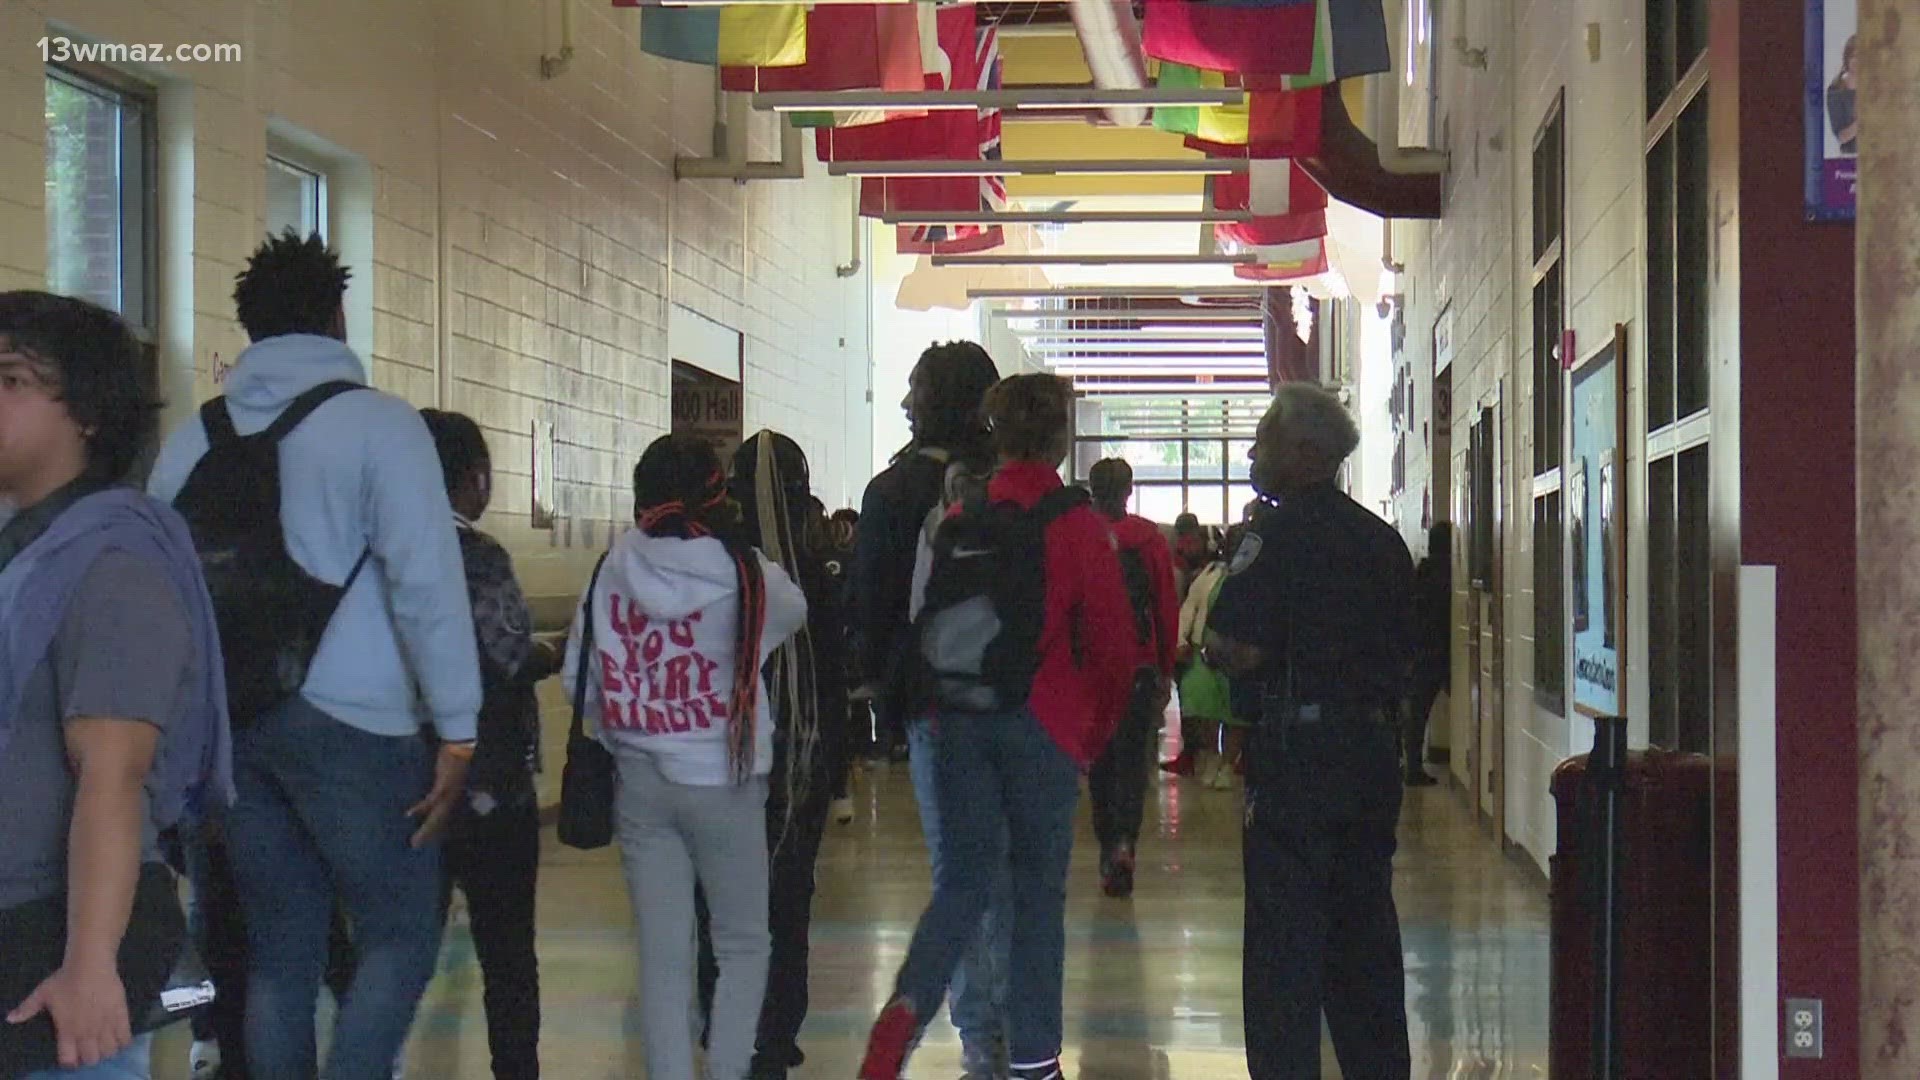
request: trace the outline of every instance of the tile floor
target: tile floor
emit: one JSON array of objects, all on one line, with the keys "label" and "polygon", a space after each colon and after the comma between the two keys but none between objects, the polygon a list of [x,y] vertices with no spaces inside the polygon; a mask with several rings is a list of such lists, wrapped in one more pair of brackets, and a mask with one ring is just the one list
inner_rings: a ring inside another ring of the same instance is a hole
[{"label": "tile floor", "polygon": [[[1109,901],[1097,890],[1095,849],[1084,811],[1069,890],[1066,1065],[1080,1080],[1209,1080],[1245,1077],[1240,1002],[1239,795],[1156,778],[1135,898]],[[1548,973],[1547,906],[1543,888],[1500,853],[1453,792],[1443,787],[1408,794],[1395,880],[1403,924],[1416,1078],[1427,1080],[1545,1075]],[[802,1041],[810,1059],[797,1075],[844,1080],[853,1075],[871,1018],[885,998],[930,884],[906,768],[899,765],[857,771],[857,817],[852,826],[832,826],[821,856],[813,938],[812,1009]],[[581,853],[549,843],[543,872],[540,923],[544,1005],[543,1058],[547,1076],[564,1080],[637,1080],[645,1075],[637,1041],[634,958],[625,891],[612,852]],[[408,1074],[418,1080],[484,1080],[488,1075],[478,977],[470,940],[456,924],[416,1025]],[[913,1061],[914,1078],[957,1077],[958,1045],[942,1017]],[[184,1075],[184,1037],[173,1030],[156,1050],[156,1080],[177,1080]],[[1324,1075],[1339,1075],[1328,1048]]]}]

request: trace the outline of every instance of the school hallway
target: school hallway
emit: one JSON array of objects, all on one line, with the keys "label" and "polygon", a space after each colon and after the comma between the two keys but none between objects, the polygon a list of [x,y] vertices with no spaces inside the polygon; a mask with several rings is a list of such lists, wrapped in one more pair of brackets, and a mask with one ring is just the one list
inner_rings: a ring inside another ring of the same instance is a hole
[{"label": "school hallway", "polygon": [[[1109,900],[1098,890],[1097,853],[1084,800],[1069,887],[1065,1054],[1068,1075],[1083,1080],[1222,1080],[1246,1076],[1240,1001],[1241,897],[1238,791],[1205,791],[1197,781],[1156,777],[1134,898]],[[1443,787],[1408,791],[1394,873],[1407,960],[1407,989],[1415,1078],[1456,1080],[1545,1075],[1548,976],[1547,901],[1544,886],[1501,852],[1473,819],[1459,792]],[[812,938],[812,1006],[801,1041],[809,1057],[795,1077],[850,1080],[931,885],[906,765],[856,769],[854,824],[830,827],[821,855]],[[614,849],[586,854],[559,846],[548,831],[540,889],[544,1075],[559,1080],[631,1080],[645,1075],[635,996],[635,951],[627,896]],[[410,1042],[407,1076],[424,1080],[482,1080],[489,1076],[479,974],[469,936],[457,916]],[[960,1075],[958,1039],[942,1014],[911,1063],[914,1080],[947,1080]],[[185,1032],[176,1028],[155,1048],[155,1080],[184,1080]],[[1324,1076],[1340,1075],[1326,1046]]]}]

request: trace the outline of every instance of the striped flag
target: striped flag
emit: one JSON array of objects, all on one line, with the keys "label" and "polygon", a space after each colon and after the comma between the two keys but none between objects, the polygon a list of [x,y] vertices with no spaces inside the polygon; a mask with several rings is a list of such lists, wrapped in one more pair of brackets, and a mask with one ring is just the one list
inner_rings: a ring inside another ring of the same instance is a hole
[{"label": "striped flag", "polygon": [[[1216,157],[1307,157],[1318,153],[1321,135],[1321,92],[1319,88],[1297,91],[1250,89],[1241,105],[1156,108],[1153,121],[1157,129],[1188,136],[1186,146]],[[1237,76],[1197,69],[1187,65],[1162,62],[1156,84],[1163,88],[1220,88],[1241,82]]]},{"label": "striped flag", "polygon": [[1264,246],[1251,249],[1261,262],[1256,264],[1238,265],[1234,268],[1236,276],[1244,280],[1271,282],[1296,280],[1327,273],[1329,269],[1325,237],[1321,237],[1290,244]]},{"label": "striped flag", "polygon": [[[1000,225],[968,224],[960,225],[900,226],[895,241],[900,253],[976,253],[999,247],[1004,243],[1004,232]],[[1001,88],[1003,67],[998,47],[997,25],[978,30],[973,65],[975,88],[983,91]],[[973,207],[962,202],[933,208],[947,210],[978,209],[986,213],[1005,210],[1007,191],[1004,176],[955,178],[972,189]],[[981,109],[977,114],[980,161],[999,161],[1002,157],[1002,113],[997,109]],[[955,199],[964,201],[969,193],[955,186]],[[929,182],[946,184],[945,179]]]},{"label": "striped flag", "polygon": [[1244,73],[1246,85],[1266,89],[1300,90],[1324,86],[1342,79],[1390,71],[1392,63],[1384,12],[1380,0],[1315,0],[1315,21],[1311,62],[1302,72],[1279,74],[1260,72]]},{"label": "striped flag", "polygon": [[[821,161],[968,159],[974,155],[979,141],[974,114],[965,111],[936,110],[921,114],[847,127],[838,122],[815,131],[816,149]],[[929,72],[925,77],[925,88],[938,90],[975,86],[978,75],[972,70],[976,49],[975,10],[971,3],[938,9],[936,20],[938,48],[923,63]]]}]

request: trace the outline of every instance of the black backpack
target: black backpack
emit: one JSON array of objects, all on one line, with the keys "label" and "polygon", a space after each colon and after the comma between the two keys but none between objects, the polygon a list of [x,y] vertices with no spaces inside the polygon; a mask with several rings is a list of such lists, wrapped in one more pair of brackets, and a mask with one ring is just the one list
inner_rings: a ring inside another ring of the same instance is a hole
[{"label": "black backpack", "polygon": [[207,402],[200,411],[209,446],[172,502],[188,525],[201,561],[218,628],[225,669],[230,721],[235,728],[248,725],[299,692],[334,611],[365,565],[371,549],[363,551],[344,585],[333,586],[308,574],[288,553],[281,513],[280,442],[316,408],[338,394],[364,387],[338,380],[312,388],[293,400],[266,430],[242,437],[235,431],[225,397]]},{"label": "black backpack", "polygon": [[993,713],[1024,706],[1039,666],[1039,640],[1045,621],[1045,530],[1065,512],[1090,504],[1086,491],[1063,487],[1045,496],[1029,510],[1007,502],[968,501],[958,515],[943,522],[934,538],[930,572],[920,613],[913,626],[912,656],[917,674],[907,689],[916,711],[932,708],[960,713]]},{"label": "black backpack", "polygon": [[1134,615],[1137,638],[1142,646],[1158,644],[1155,614],[1155,599],[1151,581],[1144,561],[1138,551],[1123,547],[1117,552],[1130,605]]}]

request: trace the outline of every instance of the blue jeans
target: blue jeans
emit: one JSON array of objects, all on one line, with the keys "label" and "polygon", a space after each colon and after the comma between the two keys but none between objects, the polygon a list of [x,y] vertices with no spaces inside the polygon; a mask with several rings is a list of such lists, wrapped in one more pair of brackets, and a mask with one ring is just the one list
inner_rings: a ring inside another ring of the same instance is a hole
[{"label": "blue jeans", "polygon": [[[1004,865],[992,877],[992,891],[980,929],[952,974],[948,991],[949,1013],[963,1044],[963,1067],[970,1071],[987,1071],[993,1064],[998,1044],[1005,1040],[1010,940],[1007,912],[1011,904],[1011,873]],[[921,718],[908,725],[909,768],[935,881],[951,871],[943,861],[939,810],[936,792],[937,742],[932,722]]]},{"label": "blue jeans", "polygon": [[1027,711],[1004,715],[936,717],[932,732],[934,785],[940,836],[933,897],[919,923],[896,986],[922,1020],[934,1015],[953,975],[980,934],[981,920],[992,905],[995,877],[1010,874],[1006,1016],[1010,1057],[1014,1065],[1051,1060],[1061,1051],[1065,892],[1081,770]]},{"label": "blue jeans", "polygon": [[150,1080],[150,1054],[153,1035],[145,1034],[135,1037],[132,1043],[116,1056],[92,1066],[68,1070],[56,1069],[28,1074],[19,1080]]},{"label": "blue jeans", "polygon": [[[409,844],[418,822],[405,814],[432,786],[433,762],[423,738],[375,736],[335,720],[299,698],[235,734],[234,762],[239,798],[228,817],[228,847],[246,925],[249,961],[245,1030],[251,1074],[266,1080],[388,1080],[419,1001],[432,977],[440,946],[441,853],[438,842],[416,851]],[[333,1045],[322,1073],[317,1066],[315,1008],[325,967],[336,891],[352,923],[357,968],[335,1023]]]}]

